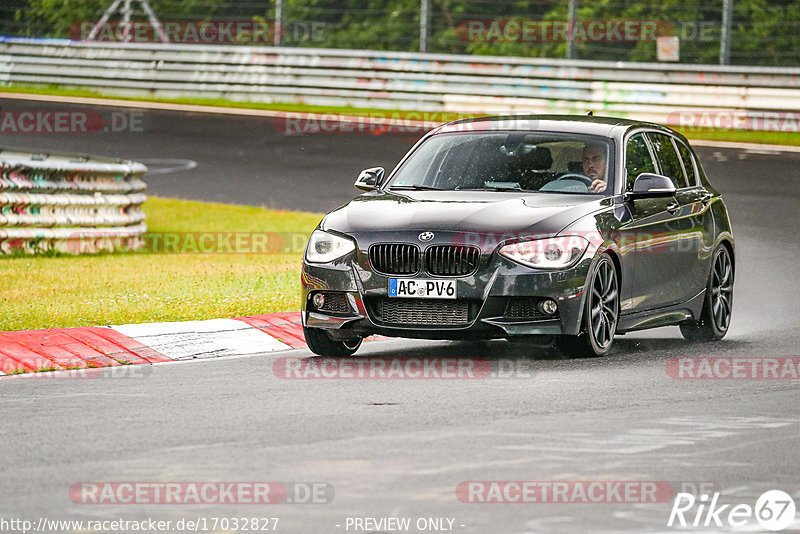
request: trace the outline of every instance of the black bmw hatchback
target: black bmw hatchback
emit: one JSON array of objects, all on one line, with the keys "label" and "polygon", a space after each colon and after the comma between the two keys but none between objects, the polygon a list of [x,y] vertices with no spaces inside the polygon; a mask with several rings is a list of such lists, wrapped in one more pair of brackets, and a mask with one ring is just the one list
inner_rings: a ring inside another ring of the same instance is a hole
[{"label": "black bmw hatchback", "polygon": [[510,116],[463,120],[442,125],[423,137],[387,177],[381,167],[364,170],[354,185],[365,193],[325,216],[311,236],[305,251],[302,273],[302,322],[309,349],[322,356],[351,356],[368,334],[431,339],[509,338],[538,335],[553,339],[561,351],[572,356],[601,356],[608,352],[617,333],[676,324],[689,340],[719,340],[726,334],[731,320],[734,272],[734,241],[727,210],[719,193],[711,186],[687,139],[669,128],[650,123],[589,116]]}]

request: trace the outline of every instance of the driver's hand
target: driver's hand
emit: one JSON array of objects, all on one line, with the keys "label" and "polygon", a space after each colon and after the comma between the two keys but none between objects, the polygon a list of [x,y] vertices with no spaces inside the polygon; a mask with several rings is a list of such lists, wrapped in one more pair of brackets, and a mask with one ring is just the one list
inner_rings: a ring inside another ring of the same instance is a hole
[{"label": "driver's hand", "polygon": [[590,185],[589,189],[593,192],[602,192],[606,190],[607,185],[605,181],[598,179],[593,181]]}]

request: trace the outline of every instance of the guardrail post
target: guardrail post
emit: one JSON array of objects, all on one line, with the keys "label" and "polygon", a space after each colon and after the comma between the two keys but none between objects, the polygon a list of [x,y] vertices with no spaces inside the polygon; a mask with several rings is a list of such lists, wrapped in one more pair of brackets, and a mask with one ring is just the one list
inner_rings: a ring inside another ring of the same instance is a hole
[{"label": "guardrail post", "polygon": [[274,31],[274,42],[275,46],[279,46],[282,44],[283,24],[283,0],[276,0],[275,16]]},{"label": "guardrail post", "polygon": [[721,31],[720,52],[720,57],[719,61],[720,65],[726,65],[730,64],[731,35],[732,29],[732,18],[733,14],[734,0],[723,0],[723,5]]},{"label": "guardrail post", "polygon": [[429,0],[421,0],[420,19],[420,43],[419,47],[422,54],[428,52],[429,21],[429,10],[430,12]]},{"label": "guardrail post", "polygon": [[574,29],[576,21],[577,5],[578,0],[569,0],[568,9],[568,31],[566,55],[566,59],[573,59],[574,53]]}]

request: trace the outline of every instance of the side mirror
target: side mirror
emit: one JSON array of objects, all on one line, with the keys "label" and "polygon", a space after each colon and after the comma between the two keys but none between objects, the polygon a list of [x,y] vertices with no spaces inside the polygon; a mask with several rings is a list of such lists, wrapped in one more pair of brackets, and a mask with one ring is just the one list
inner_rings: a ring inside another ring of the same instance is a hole
[{"label": "side mirror", "polygon": [[669,197],[674,196],[676,189],[671,179],[665,176],[651,173],[641,173],[636,179],[633,187],[633,191],[625,193],[627,199]]},{"label": "side mirror", "polygon": [[369,191],[377,189],[378,186],[384,177],[385,171],[383,167],[376,167],[362,170],[354,184],[355,188],[364,191]]}]

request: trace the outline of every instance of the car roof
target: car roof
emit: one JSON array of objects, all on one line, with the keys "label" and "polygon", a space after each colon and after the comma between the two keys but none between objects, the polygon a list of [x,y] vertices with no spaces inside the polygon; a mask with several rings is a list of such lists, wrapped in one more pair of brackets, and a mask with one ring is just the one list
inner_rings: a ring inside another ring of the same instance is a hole
[{"label": "car roof", "polygon": [[461,131],[486,131],[497,130],[561,132],[602,136],[616,138],[621,138],[628,130],[642,128],[657,130],[673,134],[683,138],[683,136],[671,129],[655,123],[622,118],[586,115],[506,115],[502,116],[491,116],[453,121],[442,125],[432,131],[431,134],[446,133]]}]

